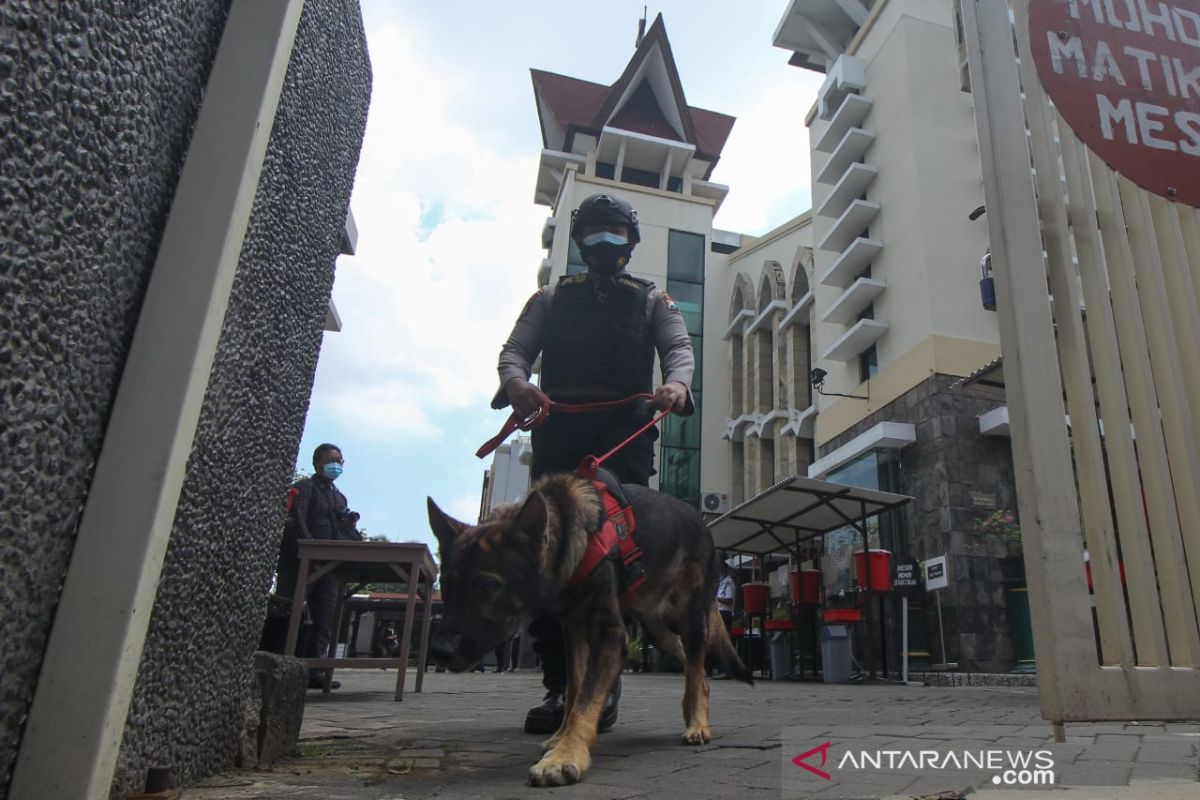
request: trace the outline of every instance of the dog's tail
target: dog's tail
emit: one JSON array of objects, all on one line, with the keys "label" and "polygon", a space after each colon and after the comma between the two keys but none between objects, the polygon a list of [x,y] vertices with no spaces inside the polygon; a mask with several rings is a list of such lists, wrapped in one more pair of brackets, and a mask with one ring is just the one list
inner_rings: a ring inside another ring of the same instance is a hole
[{"label": "dog's tail", "polygon": [[735,649],[715,604],[710,609],[708,625],[708,643],[709,655],[720,663],[726,675],[750,685],[754,683],[752,672],[743,664]]}]

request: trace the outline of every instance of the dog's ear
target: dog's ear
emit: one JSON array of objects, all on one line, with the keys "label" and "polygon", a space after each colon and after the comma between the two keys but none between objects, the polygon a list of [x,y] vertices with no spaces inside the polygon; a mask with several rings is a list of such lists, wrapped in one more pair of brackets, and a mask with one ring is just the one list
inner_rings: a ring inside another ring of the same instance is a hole
[{"label": "dog's ear", "polygon": [[427,503],[430,526],[438,541],[441,551],[448,551],[457,537],[466,526],[462,523],[445,514],[437,505],[431,497],[427,497]]},{"label": "dog's ear", "polygon": [[534,491],[530,494],[512,522],[510,530],[527,544],[530,552],[540,554],[547,541],[548,533],[548,512],[545,500],[539,492]]}]

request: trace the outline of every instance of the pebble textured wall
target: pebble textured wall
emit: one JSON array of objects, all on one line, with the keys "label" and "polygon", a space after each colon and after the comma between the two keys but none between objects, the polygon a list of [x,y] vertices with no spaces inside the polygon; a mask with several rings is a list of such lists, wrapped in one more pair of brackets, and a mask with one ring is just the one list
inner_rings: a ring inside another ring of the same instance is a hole
[{"label": "pebble textured wall", "polygon": [[0,662],[0,797],[6,793],[22,724],[35,685],[50,624],[111,405],[227,9],[229,0],[59,0],[6,0],[0,3],[0,408],[0,449]]},{"label": "pebble textured wall", "polygon": [[147,767],[169,765],[184,784],[235,764],[239,759],[254,652],[259,640],[282,527],[286,490],[291,478],[308,405],[337,256],[365,125],[372,81],[358,0],[306,0],[252,215],[188,467],[127,724],[113,793],[114,799],[140,787]]}]

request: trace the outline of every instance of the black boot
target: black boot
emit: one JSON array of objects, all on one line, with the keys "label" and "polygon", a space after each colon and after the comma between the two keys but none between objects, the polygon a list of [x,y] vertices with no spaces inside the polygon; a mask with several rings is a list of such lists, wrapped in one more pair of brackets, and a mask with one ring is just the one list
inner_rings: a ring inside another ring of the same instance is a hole
[{"label": "black boot", "polygon": [[[323,670],[310,670],[308,685],[308,689],[323,689],[326,675]],[[335,690],[341,687],[340,681],[332,680],[330,683],[330,689]]]},{"label": "black boot", "polygon": [[607,696],[605,702],[601,715],[598,721],[598,732],[602,733],[607,731],[613,727],[617,721],[618,717],[618,707],[621,691],[621,680],[619,676],[610,692]]},{"label": "black boot", "polygon": [[[529,710],[526,717],[524,729],[527,734],[552,734],[558,731],[563,719],[564,711],[564,692],[548,691],[543,703]],[[606,732],[614,726],[618,718],[621,683],[619,678],[607,696],[596,729],[601,733]]]},{"label": "black boot", "polygon": [[564,711],[564,691],[551,690],[546,693],[543,703],[530,709],[527,714],[524,725],[524,732],[532,734],[552,734],[558,731],[563,719]]}]

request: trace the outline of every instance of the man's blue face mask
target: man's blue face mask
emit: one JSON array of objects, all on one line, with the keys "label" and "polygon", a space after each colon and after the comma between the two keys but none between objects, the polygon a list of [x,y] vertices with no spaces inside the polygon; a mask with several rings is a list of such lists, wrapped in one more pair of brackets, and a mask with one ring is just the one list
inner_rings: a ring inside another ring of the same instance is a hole
[{"label": "man's blue face mask", "polygon": [[608,231],[601,231],[582,237],[582,245],[585,247],[593,247],[599,245],[609,245],[620,247],[628,244],[628,238],[621,234]]},{"label": "man's blue face mask", "polygon": [[324,476],[331,480],[336,480],[343,472],[343,465],[336,462],[330,462],[323,465],[322,470]]},{"label": "man's blue face mask", "polygon": [[602,275],[611,275],[620,271],[629,261],[633,247],[627,235],[610,231],[598,231],[583,236],[579,241],[581,253],[591,272]]}]

